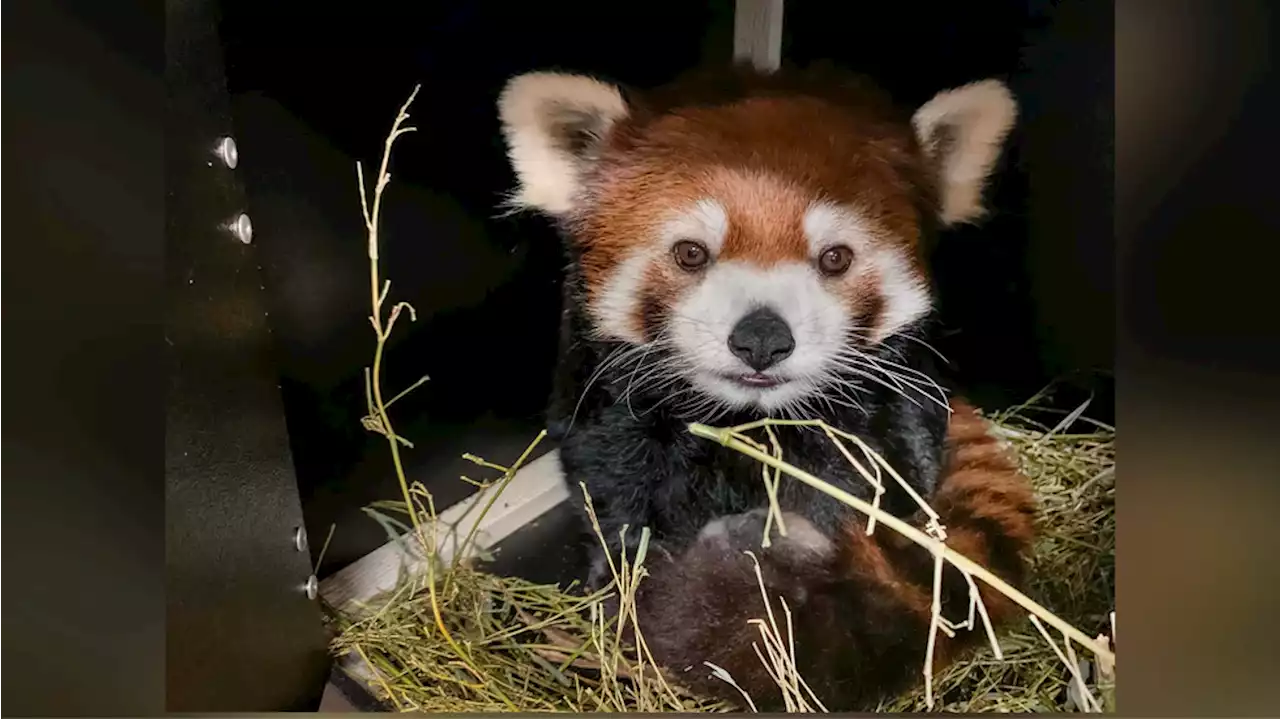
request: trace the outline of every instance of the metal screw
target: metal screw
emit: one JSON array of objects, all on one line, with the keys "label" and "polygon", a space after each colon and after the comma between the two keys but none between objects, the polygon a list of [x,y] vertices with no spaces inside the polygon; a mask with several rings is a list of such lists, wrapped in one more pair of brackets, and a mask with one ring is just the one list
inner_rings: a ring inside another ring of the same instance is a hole
[{"label": "metal screw", "polygon": [[245,244],[250,244],[253,236],[253,228],[251,220],[247,214],[242,213],[227,225],[227,229],[238,239]]},{"label": "metal screw", "polygon": [[306,551],[308,547],[307,540],[307,534],[304,527],[297,527],[294,531],[293,540],[295,548],[298,552],[302,552]]},{"label": "metal screw", "polygon": [[214,152],[224,164],[230,169],[235,170],[238,164],[238,149],[233,137],[227,136],[220,140]]},{"label": "metal screw", "polygon": [[310,575],[303,587],[308,599],[315,600],[318,595],[318,578],[314,575]]}]

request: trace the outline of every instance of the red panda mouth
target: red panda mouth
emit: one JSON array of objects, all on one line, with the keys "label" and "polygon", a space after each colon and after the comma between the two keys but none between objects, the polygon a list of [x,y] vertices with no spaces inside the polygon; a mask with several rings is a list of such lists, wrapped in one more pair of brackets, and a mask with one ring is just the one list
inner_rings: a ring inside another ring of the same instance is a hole
[{"label": "red panda mouth", "polygon": [[746,387],[757,389],[765,389],[775,387],[786,382],[782,378],[766,375],[762,373],[747,373],[743,374],[726,375],[726,379]]}]

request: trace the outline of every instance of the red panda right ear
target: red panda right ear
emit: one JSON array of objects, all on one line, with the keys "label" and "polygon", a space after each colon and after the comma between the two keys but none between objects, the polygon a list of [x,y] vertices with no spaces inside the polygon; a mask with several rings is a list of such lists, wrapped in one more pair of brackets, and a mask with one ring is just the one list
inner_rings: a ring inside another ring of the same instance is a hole
[{"label": "red panda right ear", "polygon": [[514,77],[508,82],[498,101],[499,116],[511,164],[519,185],[508,202],[514,209],[535,209],[556,217],[572,212],[578,194],[581,169],[590,161],[598,144],[615,122],[628,114],[628,108],[618,87],[587,76],[545,72],[533,72]]},{"label": "red panda right ear", "polygon": [[1000,81],[989,79],[938,93],[915,112],[912,122],[921,145],[934,164],[939,184],[942,221],[946,226],[974,222],[984,216],[983,189],[1017,116],[1017,103],[1007,87]]}]

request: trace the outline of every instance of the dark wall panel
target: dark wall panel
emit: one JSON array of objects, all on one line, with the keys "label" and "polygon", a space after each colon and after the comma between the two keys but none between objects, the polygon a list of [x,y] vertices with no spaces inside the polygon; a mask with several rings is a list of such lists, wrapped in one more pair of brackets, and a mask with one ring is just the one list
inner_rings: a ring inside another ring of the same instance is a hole
[{"label": "dark wall panel", "polygon": [[166,708],[174,712],[315,711],[330,665],[319,604],[303,590],[311,571],[309,556],[295,547],[294,532],[303,522],[269,327],[256,243],[246,244],[222,227],[245,209],[244,192],[235,172],[212,156],[215,145],[232,127],[213,0],[167,2],[166,261],[164,352],[167,366],[165,456],[166,488]]}]

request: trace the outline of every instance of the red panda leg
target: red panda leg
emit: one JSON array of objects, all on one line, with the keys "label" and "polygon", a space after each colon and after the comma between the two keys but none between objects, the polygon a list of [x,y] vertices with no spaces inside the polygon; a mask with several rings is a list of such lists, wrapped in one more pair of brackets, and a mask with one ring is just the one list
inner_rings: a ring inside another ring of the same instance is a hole
[{"label": "red panda leg", "polygon": [[[740,692],[712,675],[707,663],[726,669],[762,711],[780,709],[781,693],[756,652],[768,656],[758,629],[749,620],[768,618],[749,551],[755,553],[779,629],[787,642],[788,624],[781,597],[789,611],[799,673],[829,711],[859,711],[920,682],[930,624],[934,567],[932,554],[882,525],[869,537],[862,522],[853,526],[834,544],[798,516],[787,516],[788,538],[774,536],[770,548],[760,548],[765,512],[759,510],[714,521],[682,556],[649,563],[650,576],[641,583],[638,599],[639,626],[651,651],[675,681],[696,692],[741,703]],[[1022,581],[1025,553],[1033,539],[1035,505],[1030,487],[1012,459],[989,433],[989,424],[966,405],[957,404],[947,433],[948,455],[943,477],[930,502],[947,530],[949,546],[1014,585]],[[961,573],[948,567],[943,580],[943,615],[954,623],[967,617],[969,588]],[[938,672],[964,650],[987,641],[982,627],[957,631],[954,640],[938,633],[933,671]],[[1013,604],[975,579],[992,621],[998,623],[1015,613]]]}]

